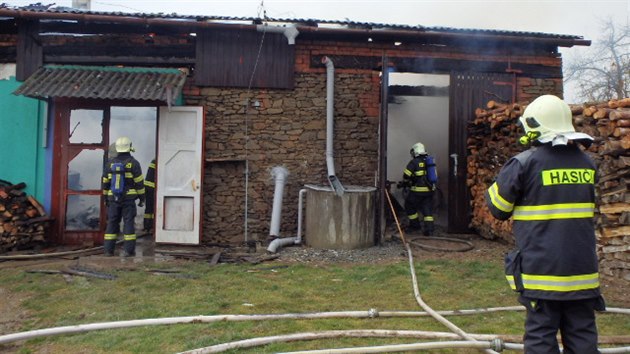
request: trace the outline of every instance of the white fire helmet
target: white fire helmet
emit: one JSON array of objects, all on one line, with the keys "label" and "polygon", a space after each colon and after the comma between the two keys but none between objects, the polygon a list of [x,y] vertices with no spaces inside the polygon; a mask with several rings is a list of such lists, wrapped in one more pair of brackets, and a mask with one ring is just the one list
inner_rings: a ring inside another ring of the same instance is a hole
[{"label": "white fire helmet", "polygon": [[425,146],[420,142],[416,142],[412,147],[410,151],[410,153],[414,158],[419,156],[420,155],[425,155],[427,154],[425,148]]},{"label": "white fire helmet", "polygon": [[572,114],[569,106],[561,99],[553,95],[544,95],[537,98],[528,105],[519,120],[525,131],[525,136],[521,137],[520,142],[525,145],[537,140],[542,143],[553,142],[553,145],[559,144],[566,145],[567,141],[573,139],[585,139],[592,140],[592,137],[586,134],[576,132],[572,122]]},{"label": "white fire helmet", "polygon": [[124,153],[133,151],[131,138],[122,136],[124,137],[120,137],[116,140],[115,145],[116,152],[120,153]]}]

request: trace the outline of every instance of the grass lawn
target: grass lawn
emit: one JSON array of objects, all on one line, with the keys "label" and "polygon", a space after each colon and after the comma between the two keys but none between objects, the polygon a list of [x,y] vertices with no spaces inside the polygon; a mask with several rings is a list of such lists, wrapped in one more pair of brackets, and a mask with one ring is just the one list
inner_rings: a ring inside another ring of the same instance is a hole
[{"label": "grass lawn", "polygon": [[[0,272],[0,297],[5,305],[0,305],[0,335],[45,328],[112,321],[203,315],[313,313],[339,311],[422,311],[414,297],[408,261],[403,260],[385,264],[310,264],[267,262],[258,265],[222,264],[211,266],[206,262],[183,261],[159,263],[149,262],[134,263],[119,259],[107,259],[102,258],[98,271],[116,276],[111,280],[31,271],[39,269],[66,269],[71,261],[25,266],[3,267]],[[381,329],[449,332],[448,328],[429,317],[381,317],[375,318],[291,319],[163,325],[92,331],[85,333],[43,337],[0,345],[0,352],[17,353],[175,353],[233,341],[259,337],[307,332],[360,329]],[[502,274],[501,258],[492,261],[469,258],[457,257],[415,260],[415,267],[422,299],[435,310],[476,309],[517,305],[515,293],[509,290]],[[415,338],[337,338],[269,344],[246,349],[233,349],[228,353],[263,353],[421,342]],[[463,316],[446,316],[467,333],[522,335],[524,311],[507,311]],[[603,314],[597,316],[601,336],[624,335],[630,334],[630,316]],[[481,352],[477,350],[452,349],[432,352],[449,353]]]}]

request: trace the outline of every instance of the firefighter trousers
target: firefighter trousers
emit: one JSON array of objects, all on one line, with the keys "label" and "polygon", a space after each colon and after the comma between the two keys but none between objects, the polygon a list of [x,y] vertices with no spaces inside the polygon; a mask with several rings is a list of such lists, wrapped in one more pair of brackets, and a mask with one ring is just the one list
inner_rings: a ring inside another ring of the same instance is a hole
[{"label": "firefighter trousers", "polygon": [[[424,234],[427,236],[431,236],[434,231],[433,206],[433,192],[416,192],[410,191],[405,200],[405,209],[410,223],[409,225],[411,229],[420,229],[423,224],[424,227]],[[419,213],[423,215],[422,225],[420,222],[420,217]]]},{"label": "firefighter trousers", "polygon": [[598,338],[595,316],[595,310],[604,307],[602,298],[579,300],[556,301],[552,300],[531,299],[521,296],[519,300],[527,309],[525,325],[524,344],[526,354],[547,353],[560,353],[557,338],[558,331],[560,331],[564,354],[592,354],[599,353],[597,346]]},{"label": "firefighter trousers", "polygon": [[110,201],[107,211],[107,225],[105,233],[106,239],[107,239],[113,235],[114,239],[120,232],[120,221],[123,220],[123,233],[125,241],[136,239],[135,227],[134,220],[137,213],[135,202],[132,198],[127,200],[115,201]]}]

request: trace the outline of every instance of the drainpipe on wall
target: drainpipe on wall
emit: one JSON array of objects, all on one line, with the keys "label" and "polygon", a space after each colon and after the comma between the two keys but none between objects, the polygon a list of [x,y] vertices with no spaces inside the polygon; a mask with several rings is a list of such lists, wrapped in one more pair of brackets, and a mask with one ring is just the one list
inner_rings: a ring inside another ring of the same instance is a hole
[{"label": "drainpipe on wall", "polygon": [[298,215],[297,237],[282,238],[278,238],[272,241],[268,246],[267,251],[272,253],[276,253],[279,248],[289,245],[294,244],[300,244],[302,241],[302,232],[301,234],[302,226],[302,220],[303,218],[302,214],[303,206],[303,197],[307,190],[308,189],[301,189],[299,192]]},{"label": "drainpipe on wall", "polygon": [[272,176],[275,180],[275,187],[273,203],[272,214],[270,229],[270,237],[279,237],[282,207],[283,194],[284,188],[288,174],[288,170],[281,166],[275,166],[271,171]]},{"label": "drainpipe on wall", "polygon": [[327,81],[326,90],[327,98],[326,96],[327,112],[327,129],[326,152],[326,158],[328,173],[328,178],[332,188],[338,196],[342,196],[344,193],[344,187],[336,176],[335,172],[333,150],[333,146],[334,126],[333,122],[334,108],[334,66],[332,60],[326,56],[322,58],[322,63],[326,64]]},{"label": "drainpipe on wall", "polygon": [[289,45],[295,45],[295,38],[298,36],[299,32],[295,26],[296,25],[278,26],[270,26],[266,24],[261,25],[257,25],[256,28],[258,32],[263,32],[282,33],[287,39]]}]

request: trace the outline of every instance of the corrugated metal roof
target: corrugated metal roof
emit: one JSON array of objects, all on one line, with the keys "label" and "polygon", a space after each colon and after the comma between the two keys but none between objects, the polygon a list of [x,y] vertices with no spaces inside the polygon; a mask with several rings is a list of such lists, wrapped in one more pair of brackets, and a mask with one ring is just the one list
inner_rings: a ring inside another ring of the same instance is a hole
[{"label": "corrugated metal roof", "polygon": [[52,97],[130,100],[145,100],[169,102],[175,102],[186,80],[186,74],[178,69],[84,66],[66,66],[48,65],[40,68],[32,75],[16,90],[13,94],[39,98],[48,98]]},{"label": "corrugated metal roof", "polygon": [[274,23],[287,23],[318,27],[323,25],[328,26],[334,25],[347,28],[357,29],[404,30],[419,32],[426,32],[460,34],[466,34],[470,35],[479,34],[501,36],[530,37],[553,39],[584,39],[580,36],[561,34],[554,34],[538,32],[480,29],[471,29],[447,27],[429,27],[418,25],[387,24],[368,22],[360,22],[348,20],[344,21],[296,18],[268,18],[246,17],[216,16],[202,16],[156,13],[131,13],[117,12],[87,11],[66,7],[47,8],[48,4],[43,6],[5,7],[8,9],[39,13],[55,13],[83,15],[97,15],[106,16],[172,20],[196,22],[213,22],[224,23],[243,22],[251,24]]}]

